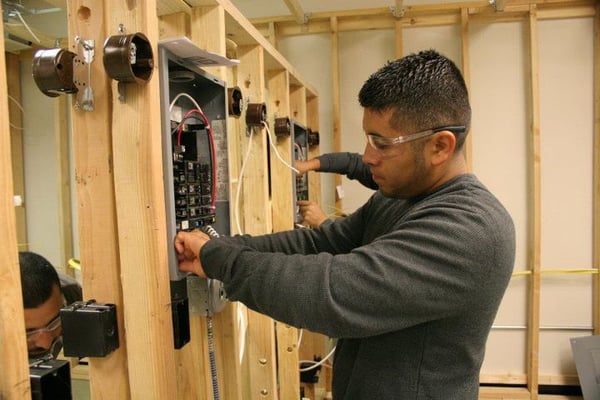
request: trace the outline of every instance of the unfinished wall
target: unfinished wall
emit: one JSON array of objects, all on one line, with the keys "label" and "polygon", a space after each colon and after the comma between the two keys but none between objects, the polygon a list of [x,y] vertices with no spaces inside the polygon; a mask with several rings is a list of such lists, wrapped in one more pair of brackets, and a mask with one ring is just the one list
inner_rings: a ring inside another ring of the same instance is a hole
[{"label": "unfinished wall", "polygon": [[[468,36],[470,93],[473,111],[473,122],[471,131],[473,172],[500,198],[514,218],[517,234],[516,273],[509,286],[490,336],[482,372],[482,382],[526,384],[530,357],[528,352],[529,300],[531,260],[528,252],[534,241],[531,232],[532,221],[536,218],[530,202],[534,195],[534,178],[529,170],[534,160],[531,145],[533,112],[531,104],[534,96],[539,99],[540,157],[541,272],[539,318],[539,384],[569,384],[577,381],[568,338],[593,334],[593,273],[565,274],[555,270],[593,269],[592,256],[594,116],[593,112],[594,16],[583,17],[560,19],[540,19],[536,27],[539,74],[539,93],[531,93],[529,20],[525,17],[504,21],[469,21]],[[389,29],[339,32],[341,112],[341,151],[363,152],[364,140],[361,125],[362,112],[357,103],[358,90],[368,75],[394,56],[395,30]],[[434,47],[462,66],[462,41],[460,24],[406,27],[401,31],[404,54]],[[322,45],[326,38],[303,33],[282,22],[277,40],[284,55],[291,59],[303,58],[303,49],[312,48],[311,60],[324,60],[331,56],[329,47]],[[371,191],[344,178],[343,210],[351,212],[370,196]],[[315,82],[320,93],[328,93],[332,83],[323,80],[322,73],[304,69],[305,77]],[[324,179],[323,197],[331,199],[336,189]]]}]

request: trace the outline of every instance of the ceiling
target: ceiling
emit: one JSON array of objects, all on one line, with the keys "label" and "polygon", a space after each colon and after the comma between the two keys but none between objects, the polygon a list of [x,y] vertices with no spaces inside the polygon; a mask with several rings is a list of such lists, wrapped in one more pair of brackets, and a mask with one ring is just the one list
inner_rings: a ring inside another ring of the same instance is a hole
[{"label": "ceiling", "polygon": [[4,41],[6,51],[13,52],[17,52],[22,49],[30,48],[30,44],[38,43],[41,47],[52,47],[57,39],[66,37],[67,33],[67,25],[66,0],[2,0],[3,19],[4,27]]},{"label": "ceiling", "polygon": [[[278,16],[291,15],[290,9],[285,3],[295,3],[307,14],[329,11],[335,11],[376,8],[396,7],[396,0],[294,0],[230,0],[248,19]],[[404,6],[429,4],[452,3],[458,2],[460,0],[405,0],[401,2]]]},{"label": "ceiling", "polygon": [[[67,34],[67,25],[66,0],[2,0],[3,18],[5,33],[4,41],[6,51],[15,52],[24,49],[30,48],[30,44],[38,43],[42,47],[54,47],[57,39],[66,38]],[[456,2],[458,0],[371,0],[367,2],[363,0],[230,0],[248,19],[295,15],[292,10],[306,18],[310,18],[310,14],[328,11],[339,11],[370,8],[391,8],[399,4],[405,6],[414,5],[448,3]]]}]

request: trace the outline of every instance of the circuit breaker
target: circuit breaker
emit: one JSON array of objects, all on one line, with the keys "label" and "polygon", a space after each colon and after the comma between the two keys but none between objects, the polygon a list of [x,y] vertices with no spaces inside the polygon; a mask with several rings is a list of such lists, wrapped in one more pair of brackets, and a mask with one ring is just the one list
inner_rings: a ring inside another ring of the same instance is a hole
[{"label": "circuit breaker", "polygon": [[[294,160],[308,160],[309,142],[309,132],[307,128],[296,121],[290,120],[291,136],[293,143],[293,154]],[[295,224],[302,224],[302,217],[299,212],[299,208],[296,203],[300,200],[309,200],[309,192],[308,173],[301,175],[295,174],[294,187],[294,194]]]},{"label": "circuit breaker", "polygon": [[[160,41],[159,46],[159,63],[161,95],[163,166],[168,243],[172,244],[177,233],[182,230],[209,229],[226,236],[230,233],[228,164],[226,127],[227,111],[227,85],[201,68],[190,44],[184,41],[185,52],[189,57],[179,57],[181,41]],[[189,312],[206,315],[220,311],[225,305],[225,295],[220,282],[188,275],[179,271],[176,252],[171,244],[169,248],[169,272],[171,283],[172,310],[175,347],[180,348],[189,341]]]}]

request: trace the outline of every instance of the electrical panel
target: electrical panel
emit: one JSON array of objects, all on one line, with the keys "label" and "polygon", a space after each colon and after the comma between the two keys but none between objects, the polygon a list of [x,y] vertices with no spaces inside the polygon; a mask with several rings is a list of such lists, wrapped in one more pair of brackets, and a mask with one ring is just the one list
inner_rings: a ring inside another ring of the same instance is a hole
[{"label": "electrical panel", "polygon": [[[309,130],[304,126],[293,120],[290,120],[291,135],[293,146],[293,156],[294,160],[308,160],[309,142]],[[302,224],[302,217],[299,212],[299,209],[296,202],[300,200],[309,200],[309,192],[308,173],[304,173],[302,176],[295,174],[294,187],[293,189],[294,193],[295,224]]]},{"label": "electrical panel", "polygon": [[[159,46],[162,128],[163,168],[168,242],[172,244],[177,233],[182,230],[189,231],[197,229],[214,231],[224,235],[230,234],[228,163],[226,122],[228,93],[224,82],[209,74],[195,63],[193,55],[185,59],[175,55],[180,42],[162,41]],[[186,274],[178,270],[177,254],[171,244],[169,248],[169,272],[171,283],[172,313],[176,348],[182,347],[189,339],[189,311],[206,316],[219,311],[225,306],[225,295],[220,282]]]}]

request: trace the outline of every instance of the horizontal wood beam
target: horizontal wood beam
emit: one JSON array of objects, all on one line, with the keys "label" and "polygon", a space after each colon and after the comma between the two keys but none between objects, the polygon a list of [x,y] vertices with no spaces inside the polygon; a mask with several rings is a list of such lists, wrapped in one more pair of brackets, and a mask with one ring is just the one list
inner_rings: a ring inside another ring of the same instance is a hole
[{"label": "horizontal wood beam", "polygon": [[528,15],[530,4],[539,3],[538,10],[538,20],[593,17],[595,13],[595,0],[562,0],[534,1],[528,2],[517,0],[504,5],[503,12],[498,12],[487,2],[470,2],[415,6],[405,6],[404,13],[401,18],[395,18],[389,8],[379,8],[334,12],[312,13],[309,21],[300,27],[291,16],[252,19],[251,21],[263,35],[268,32],[269,24],[274,25],[277,37],[299,35],[328,33],[330,29],[329,22],[333,16],[337,19],[339,32],[349,31],[383,29],[394,29],[397,23],[401,24],[404,28],[429,26],[452,25],[461,23],[461,10],[467,9],[470,23],[482,23],[524,21]]},{"label": "horizontal wood beam", "polygon": [[302,7],[298,1],[299,0],[284,0],[285,3],[288,8],[294,17],[297,23],[299,24],[303,24],[307,22],[308,21],[307,16]]}]

